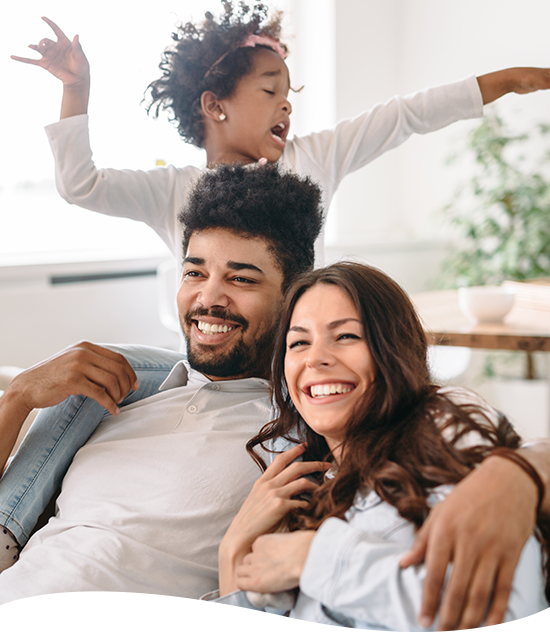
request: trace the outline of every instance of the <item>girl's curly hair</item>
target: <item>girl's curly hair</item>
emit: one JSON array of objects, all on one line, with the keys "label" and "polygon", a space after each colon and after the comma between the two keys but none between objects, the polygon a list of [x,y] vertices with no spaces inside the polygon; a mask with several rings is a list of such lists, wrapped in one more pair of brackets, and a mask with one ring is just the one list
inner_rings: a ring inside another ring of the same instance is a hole
[{"label": "girl's curly hair", "polygon": [[[205,20],[199,25],[189,22],[178,27],[172,35],[175,45],[165,50],[159,67],[163,75],[149,85],[145,93],[150,92],[150,100],[146,111],[157,117],[160,110],[169,110],[170,120],[176,122],[179,135],[188,143],[202,148],[204,140],[204,129],[201,106],[201,95],[206,91],[211,91],[221,99],[231,96],[239,80],[252,70],[255,57],[259,49],[267,47],[260,45],[253,47],[238,47],[251,34],[267,35],[278,41],[280,36],[282,14],[278,11],[267,21],[267,6],[260,3],[250,6],[241,1],[236,8],[231,0],[222,0],[224,12],[217,20],[210,11],[205,14]],[[282,49],[287,53],[287,47],[281,43]]]}]

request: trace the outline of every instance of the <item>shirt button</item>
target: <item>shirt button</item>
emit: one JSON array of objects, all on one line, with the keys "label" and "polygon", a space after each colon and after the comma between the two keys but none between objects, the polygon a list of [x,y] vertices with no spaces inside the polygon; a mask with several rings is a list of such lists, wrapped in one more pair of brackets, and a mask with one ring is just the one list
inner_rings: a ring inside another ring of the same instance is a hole
[{"label": "shirt button", "polygon": [[212,388],[212,390],[218,391],[220,390],[220,386],[216,384],[213,384],[211,388]]},{"label": "shirt button", "polygon": [[191,405],[188,407],[188,411],[191,413],[195,413],[197,410],[197,406],[193,405]]}]

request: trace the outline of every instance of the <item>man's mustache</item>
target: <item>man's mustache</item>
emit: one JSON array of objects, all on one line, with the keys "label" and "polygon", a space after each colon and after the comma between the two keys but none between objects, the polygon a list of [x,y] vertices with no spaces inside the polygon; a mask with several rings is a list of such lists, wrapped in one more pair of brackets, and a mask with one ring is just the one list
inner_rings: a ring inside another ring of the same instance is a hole
[{"label": "man's mustache", "polygon": [[209,309],[202,307],[198,307],[189,311],[188,311],[184,318],[185,321],[188,326],[192,326],[194,320],[201,316],[216,318],[232,322],[240,325],[244,332],[248,328],[249,324],[247,320],[239,314],[235,314],[222,308],[216,308],[216,307]]}]

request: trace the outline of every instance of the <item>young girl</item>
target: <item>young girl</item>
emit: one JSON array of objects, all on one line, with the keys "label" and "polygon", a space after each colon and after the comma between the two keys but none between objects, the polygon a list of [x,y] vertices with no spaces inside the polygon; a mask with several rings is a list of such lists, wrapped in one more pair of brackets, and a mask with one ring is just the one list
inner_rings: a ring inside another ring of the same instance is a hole
[{"label": "young girl", "polygon": [[[429,133],[459,120],[482,116],[483,105],[509,92],[525,93],[550,87],[550,72],[534,68],[512,68],[430,89],[407,97],[396,97],[350,120],[340,122],[335,128],[300,138],[289,139],[291,108],[288,98],[291,83],[285,60],[287,48],[280,40],[280,15],[266,23],[266,6],[259,5],[234,11],[232,2],[223,1],[225,12],[218,21],[208,12],[203,24],[186,23],[173,34],[174,46],[166,50],[160,66],[163,75],[151,84],[149,110],[167,109],[184,141],[205,149],[207,166],[231,162],[279,161],[286,168],[311,177],[323,190],[323,204],[326,211],[341,180],[348,174],[362,167],[403,142],[414,133]],[[168,167],[146,171],[96,169],[89,144],[87,111],[90,83],[89,66],[76,35],[72,43],[55,23],[44,17],[56,35],[57,41],[46,39],[30,47],[42,56],[37,60],[13,56],[16,60],[43,67],[63,82],[61,121],[46,128],[55,158],[57,188],[66,201],[97,212],[144,221],[160,235],[179,262],[182,233],[176,218],[187,197],[191,182],[201,173],[197,167]],[[318,264],[323,262],[323,236],[316,247]]]},{"label": "young girl", "polygon": [[[254,453],[254,446],[276,440],[276,451],[300,443],[276,458],[258,481],[222,541],[219,552],[220,591],[224,602],[250,607],[278,604],[282,596],[232,593],[236,587],[266,593],[301,588],[290,612],[293,617],[336,625],[394,630],[422,630],[418,617],[424,568],[401,569],[399,562],[432,507],[447,495],[452,488],[487,455],[515,458],[520,439],[506,419],[469,390],[437,387],[431,380],[426,362],[426,339],[411,302],[399,286],[376,268],[344,262],[308,274],[289,289],[275,346],[272,388],[280,417],[267,425],[247,444],[252,456],[265,468],[265,464]],[[516,572],[506,619],[521,618],[547,608],[540,548],[533,535],[526,544]],[[309,461],[325,461],[331,465],[309,502],[296,498],[297,475],[288,464],[298,456]],[[282,521],[291,533],[271,533]]]}]

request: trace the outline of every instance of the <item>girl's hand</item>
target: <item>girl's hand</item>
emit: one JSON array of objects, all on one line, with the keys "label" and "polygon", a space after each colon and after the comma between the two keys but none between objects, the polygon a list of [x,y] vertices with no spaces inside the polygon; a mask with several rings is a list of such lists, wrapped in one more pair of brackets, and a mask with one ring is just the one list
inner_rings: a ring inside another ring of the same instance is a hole
[{"label": "girl's hand", "polygon": [[250,493],[232,522],[220,545],[219,554],[220,594],[222,595],[235,589],[234,580],[234,570],[246,554],[252,550],[252,545],[259,536],[271,532],[285,515],[294,508],[306,507],[308,502],[294,497],[304,492],[312,492],[318,485],[303,476],[314,472],[326,471],[331,465],[324,462],[293,462],[305,449],[303,445],[298,445],[283,453],[278,455],[254,485]]},{"label": "girl's hand", "polygon": [[311,544],[315,536],[315,531],[306,530],[287,533],[265,535],[258,538],[252,546],[252,552],[244,557],[242,564],[236,568],[236,585],[241,590],[263,593],[277,593],[298,587],[300,578],[308,555]]},{"label": "girl's hand", "polygon": [[87,89],[89,82],[89,66],[88,61],[80,45],[77,34],[71,42],[59,27],[52,21],[47,18],[41,18],[51,27],[57,38],[55,42],[47,38],[42,39],[38,45],[30,44],[29,48],[39,53],[42,57],[38,59],[27,58],[11,55],[12,59],[28,64],[40,66],[62,81],[64,86],[73,88],[82,87]]},{"label": "girl's hand", "polygon": [[516,67],[490,73],[478,77],[478,82],[481,91],[484,104],[488,104],[504,95],[508,93],[526,94],[540,90],[550,89],[550,69],[529,67]]}]

